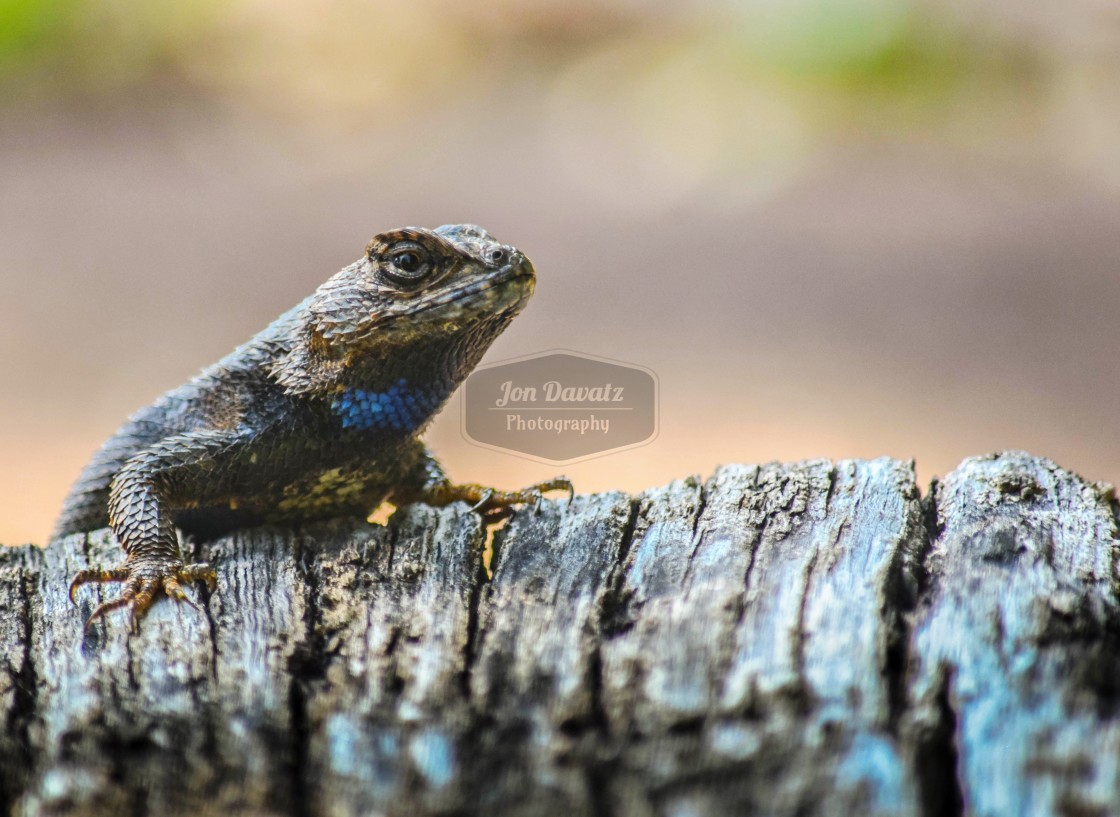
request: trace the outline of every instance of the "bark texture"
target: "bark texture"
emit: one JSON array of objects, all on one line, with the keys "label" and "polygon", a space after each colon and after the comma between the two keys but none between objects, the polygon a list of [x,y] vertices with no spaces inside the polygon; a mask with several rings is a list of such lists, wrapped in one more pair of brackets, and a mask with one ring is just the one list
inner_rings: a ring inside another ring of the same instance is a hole
[{"label": "bark texture", "polygon": [[403,509],[385,526],[341,521],[296,531],[252,529],[197,549],[219,572],[219,589],[197,610],[165,601],[156,605],[135,634],[119,615],[83,634],[82,621],[113,587],[82,589],[78,607],[66,600],[68,578],[80,568],[115,564],[122,556],[108,533],[70,538],[45,550],[27,547],[0,550],[0,805],[5,813],[24,815],[571,815],[1064,815],[1084,817],[1117,813],[1120,802],[1120,614],[1117,603],[1117,507],[1110,486],[1091,484],[1043,459],[1012,453],[970,459],[921,497],[911,465],[891,460],[724,467],[705,482],[690,478],[634,496],[611,492],[524,510],[494,537],[491,573],[484,568],[485,530],[465,507]]}]

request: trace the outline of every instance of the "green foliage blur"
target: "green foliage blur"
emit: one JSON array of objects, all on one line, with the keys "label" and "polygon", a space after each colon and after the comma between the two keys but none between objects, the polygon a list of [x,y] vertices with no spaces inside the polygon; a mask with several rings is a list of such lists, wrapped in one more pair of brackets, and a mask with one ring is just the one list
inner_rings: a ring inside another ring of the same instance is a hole
[{"label": "green foliage blur", "polygon": [[[0,0],[0,99],[19,105],[52,105],[77,100],[187,99],[278,120],[349,139],[389,111],[398,124],[434,110],[455,111],[466,99],[529,100],[566,135],[560,148],[578,168],[587,152],[614,158],[601,188],[620,205],[645,200],[659,206],[717,181],[729,171],[761,191],[792,177],[824,145],[849,138],[931,138],[952,144],[997,144],[1037,107],[1037,77],[1045,72],[1045,51],[998,28],[978,26],[919,0],[755,0],[636,4],[612,0],[485,0],[467,5],[450,0],[271,0]],[[660,169],[653,185],[634,187],[650,166]]]},{"label": "green foliage blur", "polygon": [[0,86],[10,94],[44,98],[112,93],[153,83],[177,83],[275,110],[362,113],[390,101],[422,106],[426,93],[448,93],[448,81],[493,83],[521,72],[550,79],[586,59],[608,71],[600,82],[602,94],[637,93],[677,71],[699,96],[732,95],[748,87],[785,98],[811,119],[837,112],[848,123],[855,105],[908,117],[950,102],[955,90],[978,77],[1012,86],[1032,73],[1030,52],[1019,43],[995,40],[928,6],[904,0],[747,0],[737,3],[650,4],[649,8],[608,0],[521,3],[499,0],[468,4],[434,0],[412,2],[332,0],[320,3],[199,0],[0,0]]},{"label": "green foliage blur", "polygon": [[150,79],[175,68],[194,39],[205,34],[220,21],[223,4],[206,0],[189,2],[89,0],[0,0],[0,69],[8,85],[30,84],[46,95],[108,90]]}]

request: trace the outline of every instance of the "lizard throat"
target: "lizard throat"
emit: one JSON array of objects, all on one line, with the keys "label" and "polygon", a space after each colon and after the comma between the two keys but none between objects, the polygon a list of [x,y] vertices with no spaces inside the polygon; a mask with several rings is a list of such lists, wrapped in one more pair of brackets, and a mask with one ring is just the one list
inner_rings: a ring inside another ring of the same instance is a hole
[{"label": "lizard throat", "polygon": [[414,431],[422,425],[436,412],[443,400],[443,396],[434,390],[410,388],[407,379],[401,378],[394,385],[379,391],[354,387],[346,387],[331,400],[331,409],[340,420],[343,429],[407,432]]}]

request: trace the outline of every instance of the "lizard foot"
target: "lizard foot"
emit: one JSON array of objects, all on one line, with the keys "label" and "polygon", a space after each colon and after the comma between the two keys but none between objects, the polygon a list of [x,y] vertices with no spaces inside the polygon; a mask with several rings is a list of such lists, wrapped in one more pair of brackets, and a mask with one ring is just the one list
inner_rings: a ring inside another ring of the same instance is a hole
[{"label": "lizard foot", "polygon": [[197,609],[197,605],[188,598],[180,582],[205,581],[212,590],[216,583],[216,574],[213,568],[204,563],[185,565],[179,562],[137,565],[129,565],[126,561],[125,565],[105,570],[81,570],[74,577],[70,585],[69,594],[71,602],[75,602],[75,591],[86,583],[125,582],[125,588],[120,596],[102,604],[94,610],[85,623],[86,630],[99,618],[112,611],[124,607],[130,608],[133,627],[142,618],[160,593]]},{"label": "lizard foot", "polygon": [[481,514],[488,524],[495,523],[510,515],[515,505],[528,504],[538,508],[544,492],[564,490],[568,493],[569,503],[574,496],[573,484],[565,477],[558,477],[553,479],[532,485],[517,491],[501,491],[476,484],[464,484],[440,483],[430,490],[427,500],[433,504],[444,505],[456,501],[464,501],[472,504],[472,510]]}]

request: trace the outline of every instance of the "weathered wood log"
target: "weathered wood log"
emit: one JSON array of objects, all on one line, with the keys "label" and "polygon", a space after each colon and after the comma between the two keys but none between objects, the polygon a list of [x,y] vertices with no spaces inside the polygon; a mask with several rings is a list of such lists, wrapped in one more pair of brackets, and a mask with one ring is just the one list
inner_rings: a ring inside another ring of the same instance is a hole
[{"label": "weathered wood log", "polygon": [[402,509],[386,526],[344,521],[295,531],[255,529],[197,548],[219,570],[219,586],[200,609],[160,602],[132,635],[122,616],[82,631],[82,621],[113,587],[83,589],[78,607],[67,601],[67,580],[78,568],[112,564],[122,556],[108,533],[72,538],[45,550],[11,547],[0,552],[0,808],[17,815],[232,814],[265,815],[477,814],[572,815],[1106,815],[1120,810],[1120,614],[1117,603],[1117,506],[1109,486],[1089,484],[1045,460],[1014,453],[969,460],[922,497],[909,464],[887,461],[724,467],[706,482],[688,479],[632,497],[612,492],[524,510],[493,538],[492,575],[484,568],[485,531],[466,507]]}]

